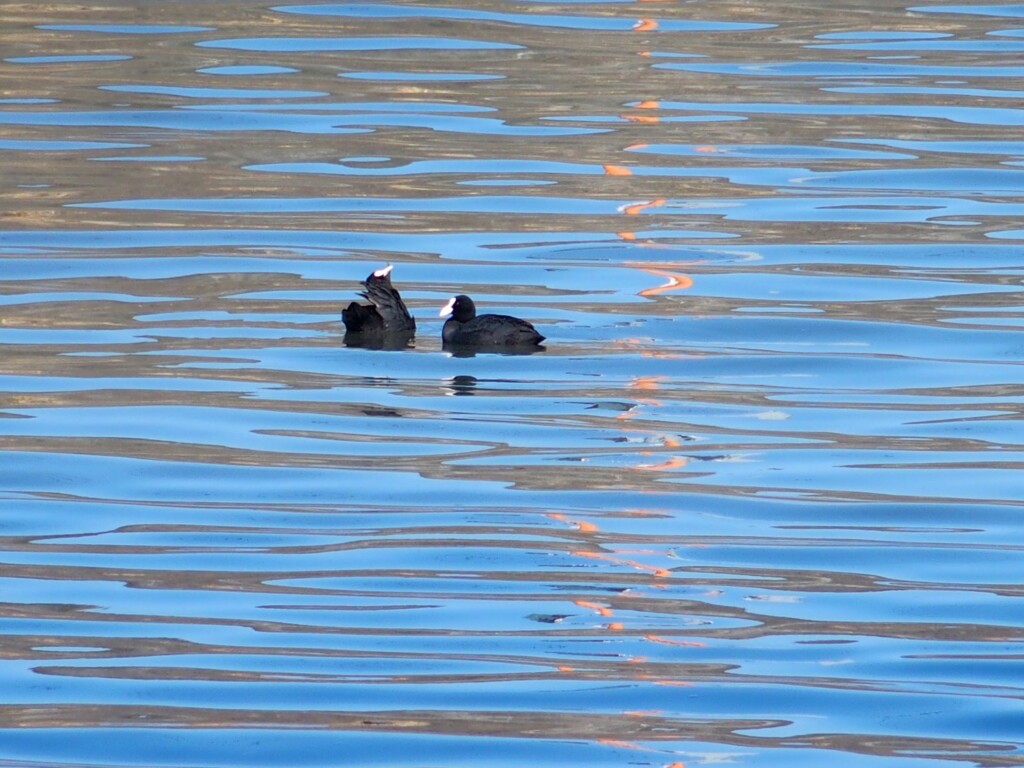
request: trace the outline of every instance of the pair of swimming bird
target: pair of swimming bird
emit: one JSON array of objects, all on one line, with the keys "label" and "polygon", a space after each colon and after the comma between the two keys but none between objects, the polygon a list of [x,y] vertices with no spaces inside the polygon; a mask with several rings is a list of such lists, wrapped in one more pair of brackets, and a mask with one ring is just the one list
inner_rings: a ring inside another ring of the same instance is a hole
[{"label": "pair of swimming bird", "polygon": [[[449,316],[442,329],[442,340],[445,347],[508,348],[536,347],[545,339],[529,322],[512,316],[492,314],[477,315],[475,304],[468,295],[456,295],[441,309],[439,316]],[[363,283],[365,290],[359,294],[369,301],[369,305],[352,302],[341,313],[348,334],[363,337],[395,336],[409,338],[415,333],[416,323],[397,290],[392,286],[390,276],[392,264],[373,272]]]}]

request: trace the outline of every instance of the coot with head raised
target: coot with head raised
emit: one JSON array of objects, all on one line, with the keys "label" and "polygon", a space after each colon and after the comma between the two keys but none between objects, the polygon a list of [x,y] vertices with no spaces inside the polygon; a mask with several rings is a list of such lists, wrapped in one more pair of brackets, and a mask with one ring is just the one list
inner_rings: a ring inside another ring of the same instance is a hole
[{"label": "coot with head raised", "polygon": [[398,291],[391,285],[390,274],[394,266],[390,264],[373,272],[363,283],[365,290],[359,294],[369,300],[370,306],[352,302],[342,312],[342,318],[346,328],[346,341],[362,346],[378,346],[377,340],[397,342],[385,346],[404,346],[397,341],[408,341],[415,332],[416,324]]},{"label": "coot with head raised", "polygon": [[363,305],[353,302],[342,311],[343,320],[348,331],[357,332],[380,330],[392,332],[414,332],[416,325],[399,293],[391,284],[390,275],[394,265],[390,264],[373,272],[363,283],[365,290],[359,294],[369,300],[371,305]]},{"label": "coot with head raised", "polygon": [[512,316],[492,314],[477,315],[475,304],[471,298],[465,295],[459,295],[452,298],[440,311],[440,316],[450,315],[442,329],[442,340],[445,346],[458,347],[495,348],[514,348],[537,347],[545,338],[529,322]]}]

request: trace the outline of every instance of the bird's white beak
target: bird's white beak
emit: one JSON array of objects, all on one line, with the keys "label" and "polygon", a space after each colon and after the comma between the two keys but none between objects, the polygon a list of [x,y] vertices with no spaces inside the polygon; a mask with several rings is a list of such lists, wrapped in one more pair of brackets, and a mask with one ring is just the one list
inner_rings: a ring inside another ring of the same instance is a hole
[{"label": "bird's white beak", "polygon": [[439,316],[442,317],[451,314],[456,301],[454,297],[449,300],[439,312]]},{"label": "bird's white beak", "polygon": [[373,276],[380,278],[386,277],[390,274],[393,269],[393,265],[389,264],[384,267],[373,272]]}]

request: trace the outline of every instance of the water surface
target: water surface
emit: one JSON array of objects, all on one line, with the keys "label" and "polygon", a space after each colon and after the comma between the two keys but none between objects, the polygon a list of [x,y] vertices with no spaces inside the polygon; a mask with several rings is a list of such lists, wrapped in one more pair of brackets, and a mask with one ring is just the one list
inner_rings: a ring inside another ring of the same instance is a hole
[{"label": "water surface", "polygon": [[[0,108],[0,631],[0,764],[23,766],[580,766],[1001,766],[1024,765],[1021,592],[1024,353],[1021,6],[915,6],[865,0],[823,12],[821,5],[477,0],[460,4],[254,4],[216,1],[93,7],[17,4],[0,9],[4,92]],[[549,339],[543,353],[454,356],[441,349],[439,307],[454,293],[470,293],[482,309],[526,317]],[[339,315],[367,274],[387,262],[420,327],[408,349],[348,347]]]}]

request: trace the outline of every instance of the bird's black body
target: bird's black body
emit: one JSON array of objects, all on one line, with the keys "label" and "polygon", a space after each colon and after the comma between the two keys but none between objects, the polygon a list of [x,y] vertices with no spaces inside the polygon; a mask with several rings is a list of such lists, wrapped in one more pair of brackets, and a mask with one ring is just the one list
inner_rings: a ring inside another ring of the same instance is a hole
[{"label": "bird's black body", "polygon": [[442,330],[443,345],[450,347],[498,348],[536,348],[545,338],[529,322],[512,316],[492,314],[477,315],[475,304],[469,296],[460,295],[453,298],[441,311],[441,316],[451,313]]},{"label": "bird's black body", "polygon": [[360,295],[370,301],[369,306],[353,302],[342,310],[342,317],[346,330],[346,342],[353,346],[373,346],[396,347],[405,346],[415,333],[416,323],[398,292],[391,284],[390,273],[393,268],[389,265],[374,272],[363,282],[364,290]]},{"label": "bird's black body", "polygon": [[342,318],[348,333],[382,332],[384,327],[383,319],[374,305],[364,305],[354,301],[342,310]]}]

